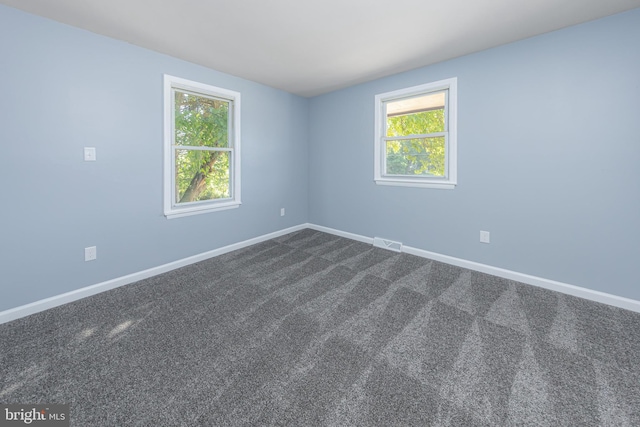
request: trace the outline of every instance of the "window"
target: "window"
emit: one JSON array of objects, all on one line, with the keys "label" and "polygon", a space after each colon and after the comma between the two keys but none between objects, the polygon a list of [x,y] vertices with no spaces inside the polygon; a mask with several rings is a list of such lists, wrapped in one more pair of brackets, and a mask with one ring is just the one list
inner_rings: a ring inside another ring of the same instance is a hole
[{"label": "window", "polygon": [[164,215],[170,218],[239,207],[240,203],[240,93],[171,76],[164,75],[165,117],[164,204]]},{"label": "window", "polygon": [[457,78],[452,78],[431,83],[376,95],[375,100],[375,173],[374,178],[376,184],[451,189],[455,187],[457,175],[456,136],[456,118]]}]

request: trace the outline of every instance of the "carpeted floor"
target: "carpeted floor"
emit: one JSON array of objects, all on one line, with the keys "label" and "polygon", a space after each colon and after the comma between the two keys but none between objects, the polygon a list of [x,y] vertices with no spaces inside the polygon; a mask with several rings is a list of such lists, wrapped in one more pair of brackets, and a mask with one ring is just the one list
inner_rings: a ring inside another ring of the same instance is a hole
[{"label": "carpeted floor", "polygon": [[530,425],[541,426],[640,425],[640,314],[404,254],[383,250],[362,243],[307,229],[0,326],[0,403],[70,403],[72,426],[233,426],[238,425],[421,426]]}]

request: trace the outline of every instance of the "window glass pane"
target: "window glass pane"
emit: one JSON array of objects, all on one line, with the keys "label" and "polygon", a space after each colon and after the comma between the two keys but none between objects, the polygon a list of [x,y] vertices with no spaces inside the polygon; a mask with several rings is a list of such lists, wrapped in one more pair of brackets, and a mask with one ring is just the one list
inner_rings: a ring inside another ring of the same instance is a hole
[{"label": "window glass pane", "polygon": [[175,145],[190,146],[228,147],[229,106],[230,102],[197,95],[191,93],[175,90]]},{"label": "window glass pane", "polygon": [[445,117],[444,111],[445,109],[446,91],[386,102],[387,122],[387,137],[416,135],[442,132],[446,132]]},{"label": "window glass pane", "polygon": [[425,138],[391,141],[387,141],[386,146],[386,175],[399,175],[422,176],[427,175],[441,177],[445,177],[445,137],[433,137],[431,138]]},{"label": "window glass pane", "polygon": [[175,151],[175,190],[176,198],[175,203],[184,203],[225,198],[231,198],[229,171],[230,173],[230,166],[231,153],[227,151],[210,151],[179,149]]}]

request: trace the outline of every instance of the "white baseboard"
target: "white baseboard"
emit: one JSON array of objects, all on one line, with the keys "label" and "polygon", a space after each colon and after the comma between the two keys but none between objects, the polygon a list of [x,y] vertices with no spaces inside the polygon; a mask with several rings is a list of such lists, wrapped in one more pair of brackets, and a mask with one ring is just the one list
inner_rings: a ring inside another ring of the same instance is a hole
[{"label": "white baseboard", "polygon": [[145,270],[65,293],[37,301],[21,306],[0,312],[0,324],[14,320],[93,295],[163,273],[198,262],[258,243],[293,232],[308,228],[308,224],[302,224],[274,232],[220,248],[189,257]]},{"label": "white baseboard", "polygon": [[[633,311],[640,312],[640,301],[635,300],[577,286],[552,280],[530,275],[492,266],[420,249],[409,246],[402,245],[401,251],[406,253],[476,271],[519,282],[559,292],[597,302]],[[363,236],[345,232],[327,227],[308,224],[309,228],[367,243],[372,243],[374,239]]]},{"label": "white baseboard", "polygon": [[369,244],[373,244],[373,238],[366,237],[361,235],[351,233],[331,228],[313,224],[308,223],[307,227],[314,230],[320,231],[358,241]]},{"label": "white baseboard", "polygon": [[[62,294],[0,312],[0,324],[14,320],[93,295],[198,262],[277,237],[307,228],[332,234],[373,245],[373,238],[313,224],[305,223],[196,255],[169,263]],[[640,313],[640,301],[551,280],[466,260],[403,245],[401,251],[410,254],[527,284],[602,303]]]}]

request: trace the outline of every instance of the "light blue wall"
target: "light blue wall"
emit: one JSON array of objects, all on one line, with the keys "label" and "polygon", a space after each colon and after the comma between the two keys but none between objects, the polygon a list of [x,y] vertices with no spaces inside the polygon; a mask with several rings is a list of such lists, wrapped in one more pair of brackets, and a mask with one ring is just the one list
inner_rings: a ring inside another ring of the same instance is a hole
[{"label": "light blue wall", "polygon": [[[124,43],[0,6],[0,181],[2,185],[0,215],[0,311],[136,272],[308,221],[307,146],[309,100]],[[162,215],[162,77],[165,73],[242,92],[242,207],[233,210],[169,220]],[[86,164],[82,158],[84,146],[96,146],[98,162]],[[84,247],[97,245],[98,260],[84,263]],[[286,217],[280,217],[280,207],[286,207]]]},{"label": "light blue wall", "polygon": [[[640,300],[640,8],[629,12],[328,94],[310,100],[309,158],[310,222],[371,237],[376,236],[402,241],[405,245]],[[376,186],[373,180],[374,94],[457,76],[459,96],[459,186],[454,190],[442,190]],[[492,244],[479,244],[479,230],[491,231]]]}]

